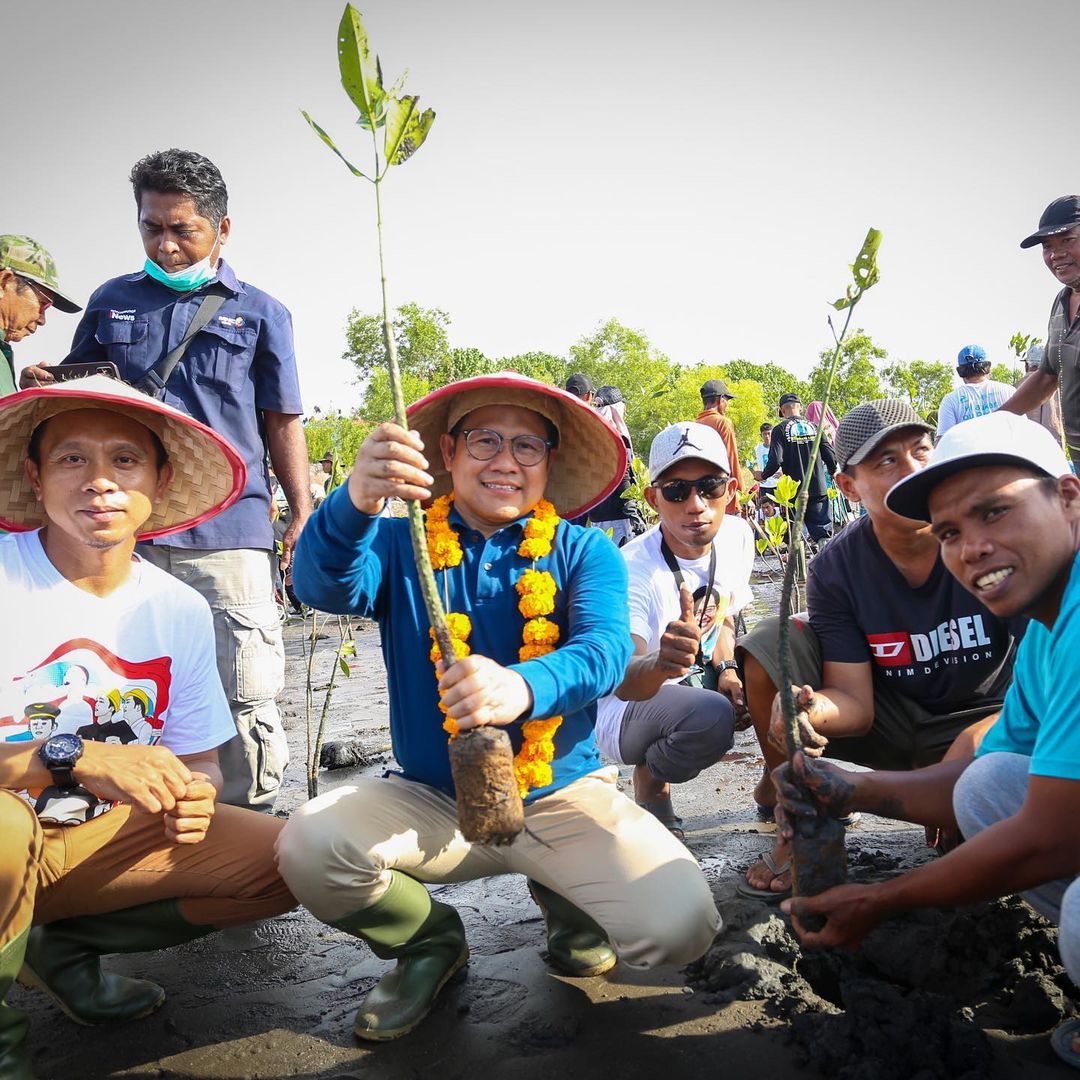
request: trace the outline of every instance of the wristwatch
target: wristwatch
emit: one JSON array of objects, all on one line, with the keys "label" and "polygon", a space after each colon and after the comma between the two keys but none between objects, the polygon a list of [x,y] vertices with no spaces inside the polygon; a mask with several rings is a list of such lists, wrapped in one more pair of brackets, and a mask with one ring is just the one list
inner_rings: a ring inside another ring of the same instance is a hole
[{"label": "wristwatch", "polygon": [[738,663],[733,659],[727,659],[729,660],[724,660],[715,666],[718,675],[727,670],[733,670],[738,671]]},{"label": "wristwatch", "polygon": [[83,739],[76,734],[59,734],[51,737],[39,748],[38,755],[50,772],[55,786],[62,789],[78,787],[73,775],[73,770],[83,753]]}]

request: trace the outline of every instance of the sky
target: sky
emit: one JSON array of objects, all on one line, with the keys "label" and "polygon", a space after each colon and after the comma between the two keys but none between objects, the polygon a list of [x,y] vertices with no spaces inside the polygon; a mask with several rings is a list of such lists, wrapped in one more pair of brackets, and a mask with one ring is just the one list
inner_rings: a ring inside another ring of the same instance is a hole
[{"label": "sky", "polygon": [[[533,350],[560,353],[611,317],[645,333],[657,348],[679,362],[772,361],[804,375],[829,343],[828,303],[843,293],[867,227],[882,229],[881,282],[861,303],[855,320],[895,359],[954,360],[961,345],[977,343],[1002,362],[1014,331],[1043,335],[1056,285],[1036,250],[1018,249],[1051,199],[1080,189],[1078,153],[1069,135],[1072,56],[1055,57],[1046,36],[1069,31],[1060,3],[1045,0],[916,0],[855,4],[830,0],[514,0],[371,0],[358,4],[388,83],[408,67],[407,89],[438,114],[426,145],[382,185],[391,304],[413,301],[451,314],[450,343],[500,357]],[[0,231],[33,235],[54,254],[65,292],[84,300],[104,279],[142,267],[128,172],[141,155],[176,145],[213,158],[228,183],[233,231],[224,254],[239,276],[278,297],[292,312],[305,406],[350,409],[361,400],[351,365],[341,359],[347,314],[380,310],[373,193],[316,139],[299,114],[305,107],[359,165],[370,159],[370,140],[340,85],[335,46],[340,0],[185,0],[100,0],[82,5],[40,0],[4,7],[0,36],[20,70],[4,101],[24,118],[6,124]],[[45,327],[16,347],[16,364],[63,359],[77,318],[52,311]]]}]

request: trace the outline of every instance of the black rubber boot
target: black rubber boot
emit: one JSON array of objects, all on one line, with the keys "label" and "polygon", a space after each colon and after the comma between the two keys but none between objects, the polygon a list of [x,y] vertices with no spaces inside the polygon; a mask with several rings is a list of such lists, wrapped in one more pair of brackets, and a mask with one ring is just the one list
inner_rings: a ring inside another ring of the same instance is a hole
[{"label": "black rubber boot", "polygon": [[546,922],[549,961],[560,973],[572,977],[588,977],[602,974],[616,965],[617,957],[605,933],[598,923],[560,894],[530,879],[529,886],[531,895],[540,908]]},{"label": "black rubber boot", "polygon": [[0,1080],[35,1080],[29,1061],[29,1053],[25,1038],[30,1023],[24,1013],[4,1004],[4,999],[21,967],[28,937],[30,932],[29,928],[0,950]]},{"label": "black rubber boot", "polygon": [[388,1041],[409,1033],[428,1015],[442,987],[467,962],[469,954],[463,924],[455,909],[432,899],[424,885],[405,874],[393,870],[389,889],[375,904],[329,924],[364,940],[380,959],[396,959],[397,963],[363,999],[355,1019],[354,1032],[358,1038],[370,1041]]},{"label": "black rubber boot", "polygon": [[49,995],[72,1020],[87,1025],[130,1020],[148,1015],[164,1004],[165,991],[155,983],[102,971],[100,964],[101,955],[155,951],[196,939],[215,931],[215,927],[189,923],[180,913],[178,900],[169,899],[98,915],[75,917],[36,927],[30,933],[20,981]]}]

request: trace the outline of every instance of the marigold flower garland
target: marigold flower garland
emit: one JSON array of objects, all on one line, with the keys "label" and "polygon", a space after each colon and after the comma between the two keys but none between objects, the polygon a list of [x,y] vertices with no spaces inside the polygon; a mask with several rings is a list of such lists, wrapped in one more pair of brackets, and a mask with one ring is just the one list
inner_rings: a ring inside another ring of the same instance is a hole
[{"label": "marigold flower garland", "polygon": [[[519,657],[521,663],[548,654],[556,649],[560,636],[559,626],[546,617],[554,612],[557,586],[551,573],[534,569],[536,560],[549,555],[560,519],[551,503],[541,499],[524,528],[524,538],[516,552],[534,564],[532,568],[526,569],[514,587],[520,598],[518,607],[525,620]],[[515,774],[523,799],[529,790],[549,785],[553,778],[551,763],[555,757],[554,736],[563,718],[559,716],[541,720],[526,721],[522,726],[523,744],[514,759]],[[445,571],[461,564],[463,553],[457,534],[448,521],[453,496],[443,496],[433,502],[426,515],[426,536],[433,569]],[[448,611],[447,620],[458,659],[471,653],[468,641],[472,631],[472,623],[466,614]],[[456,721],[447,715],[443,725],[451,740],[459,733]],[[433,643],[429,657],[434,664],[441,660],[442,653],[430,630]],[[444,595],[449,609],[448,590],[444,573]],[[447,711],[440,699],[439,707],[445,716]]]}]

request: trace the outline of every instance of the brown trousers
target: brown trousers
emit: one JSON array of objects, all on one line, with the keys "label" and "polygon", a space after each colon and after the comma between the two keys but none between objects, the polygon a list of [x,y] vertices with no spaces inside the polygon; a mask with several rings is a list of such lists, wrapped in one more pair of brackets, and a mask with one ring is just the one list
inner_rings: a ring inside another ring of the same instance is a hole
[{"label": "brown trousers", "polygon": [[219,803],[204,840],[197,844],[176,844],[166,840],[162,815],[142,814],[122,805],[89,822],[74,826],[42,824],[24,799],[4,789],[0,794],[0,948],[29,927],[72,917],[119,910],[163,899],[179,899],[182,916],[193,924],[220,927],[242,924],[283,913],[297,905],[275,867],[274,846],[284,822],[259,813]]}]

